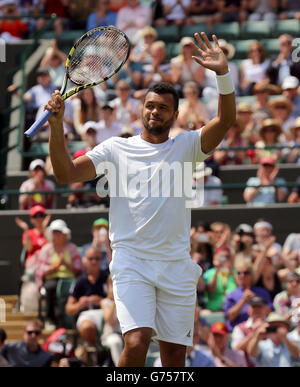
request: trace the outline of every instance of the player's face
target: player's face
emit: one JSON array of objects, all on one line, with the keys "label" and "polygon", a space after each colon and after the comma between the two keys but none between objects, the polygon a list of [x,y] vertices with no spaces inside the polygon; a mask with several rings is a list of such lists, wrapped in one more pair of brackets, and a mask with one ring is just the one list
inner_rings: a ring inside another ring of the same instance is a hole
[{"label": "player's face", "polygon": [[158,135],[167,132],[171,127],[176,119],[178,115],[178,111],[174,111],[174,100],[172,94],[157,94],[153,92],[149,92],[146,96],[143,108],[143,124],[145,128],[149,133]]}]

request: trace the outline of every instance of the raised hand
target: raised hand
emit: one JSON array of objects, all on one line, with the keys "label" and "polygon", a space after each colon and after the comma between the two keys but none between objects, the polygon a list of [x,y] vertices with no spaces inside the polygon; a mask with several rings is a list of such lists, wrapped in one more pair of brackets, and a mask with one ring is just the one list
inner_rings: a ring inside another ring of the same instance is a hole
[{"label": "raised hand", "polygon": [[201,57],[201,58],[194,56],[193,57],[194,60],[201,65],[206,68],[216,72],[217,75],[222,75],[228,73],[228,63],[226,58],[222,50],[219,46],[218,41],[216,35],[213,35],[212,37],[214,41],[214,46],[212,46],[208,39],[206,34],[203,32],[201,32],[201,38],[198,33],[194,34],[195,37],[200,47],[200,49],[194,42],[193,45],[195,50]]},{"label": "raised hand", "polygon": [[18,227],[19,227],[24,231],[28,231],[29,227],[27,223],[19,218],[20,217],[16,217],[15,220],[16,223]]}]

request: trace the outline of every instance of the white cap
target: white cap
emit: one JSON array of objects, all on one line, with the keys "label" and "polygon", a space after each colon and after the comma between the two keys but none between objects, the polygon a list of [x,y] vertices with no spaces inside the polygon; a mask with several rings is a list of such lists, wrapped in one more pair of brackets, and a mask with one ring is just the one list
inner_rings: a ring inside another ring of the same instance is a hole
[{"label": "white cap", "polygon": [[273,229],[272,225],[268,222],[264,221],[259,221],[261,222],[257,222],[254,226],[254,230],[256,230],[260,228],[267,228],[271,230]]},{"label": "white cap", "polygon": [[67,226],[65,222],[61,219],[57,219],[57,220],[52,221],[49,227],[49,229],[51,232],[55,231],[59,231],[63,233],[64,234],[68,235],[72,232],[71,231]]},{"label": "white cap", "polygon": [[290,77],[286,77],[282,84],[282,88],[283,90],[297,88],[299,85],[299,81],[297,77],[293,76],[288,76]]},{"label": "white cap", "polygon": [[89,121],[85,123],[83,127],[85,133],[88,129],[90,129],[91,128],[95,130],[95,131],[99,130],[97,128],[97,123],[94,121]]},{"label": "white cap", "polygon": [[45,162],[43,160],[39,159],[36,159],[32,161],[29,166],[29,171],[33,171],[35,168],[39,166],[40,167],[43,169],[45,169]]}]

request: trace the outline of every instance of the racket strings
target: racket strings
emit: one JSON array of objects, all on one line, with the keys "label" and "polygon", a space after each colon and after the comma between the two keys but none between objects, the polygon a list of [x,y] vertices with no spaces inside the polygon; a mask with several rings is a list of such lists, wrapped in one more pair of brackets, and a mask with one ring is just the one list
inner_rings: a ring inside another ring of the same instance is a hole
[{"label": "racket strings", "polygon": [[82,85],[100,81],[114,73],[122,64],[127,55],[129,44],[125,37],[117,31],[113,30],[101,30],[85,37],[77,46],[70,60],[69,71],[68,69],[70,80],[76,84]]}]

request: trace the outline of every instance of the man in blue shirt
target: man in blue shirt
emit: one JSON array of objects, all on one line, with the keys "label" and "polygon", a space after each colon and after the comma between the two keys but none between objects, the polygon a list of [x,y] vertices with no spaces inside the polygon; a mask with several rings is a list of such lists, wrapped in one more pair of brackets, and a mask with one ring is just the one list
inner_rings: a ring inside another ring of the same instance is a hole
[{"label": "man in blue shirt", "polygon": [[116,25],[116,19],[117,15],[116,13],[109,10],[110,5],[110,1],[108,0],[99,0],[98,5],[96,11],[90,14],[87,21],[86,30],[88,31],[94,28],[104,26]]}]

